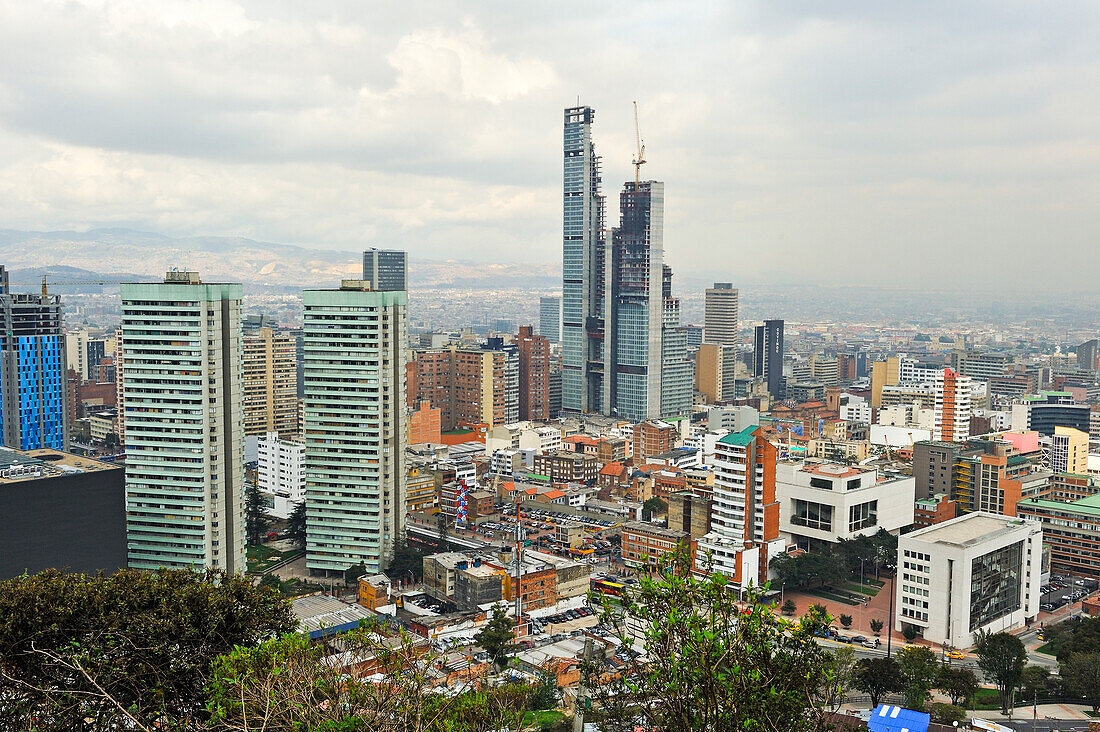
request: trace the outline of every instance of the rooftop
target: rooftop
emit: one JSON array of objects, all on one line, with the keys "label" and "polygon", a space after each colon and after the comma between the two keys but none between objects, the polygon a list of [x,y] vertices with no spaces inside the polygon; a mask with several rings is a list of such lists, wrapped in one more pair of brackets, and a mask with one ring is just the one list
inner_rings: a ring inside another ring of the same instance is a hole
[{"label": "rooftop", "polygon": [[964,547],[968,547],[994,539],[1006,532],[1029,526],[1028,522],[1022,519],[981,512],[975,512],[938,524],[915,531],[904,536],[908,539],[918,539],[927,542]]},{"label": "rooftop", "polygon": [[102,471],[121,470],[121,466],[47,448],[23,451],[0,447],[0,484]]},{"label": "rooftop", "polygon": [[740,446],[748,446],[752,441],[756,431],[760,428],[755,425],[751,425],[738,432],[731,432],[719,439],[718,442],[725,444]]},{"label": "rooftop", "polygon": [[801,468],[802,472],[806,472],[832,478],[845,478],[860,475],[869,471],[869,469],[852,466],[842,465],[831,463],[824,463],[822,464],[809,464]]}]

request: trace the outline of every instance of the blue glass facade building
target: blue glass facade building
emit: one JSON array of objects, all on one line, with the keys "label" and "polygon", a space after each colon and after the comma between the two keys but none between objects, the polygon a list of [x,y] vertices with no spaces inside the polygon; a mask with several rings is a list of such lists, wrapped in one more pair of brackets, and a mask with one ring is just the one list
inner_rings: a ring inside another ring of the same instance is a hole
[{"label": "blue glass facade building", "polygon": [[57,296],[11,293],[8,286],[7,271],[0,265],[0,423],[3,445],[24,450],[47,448],[66,450],[68,446],[66,382],[66,357],[60,300]]}]

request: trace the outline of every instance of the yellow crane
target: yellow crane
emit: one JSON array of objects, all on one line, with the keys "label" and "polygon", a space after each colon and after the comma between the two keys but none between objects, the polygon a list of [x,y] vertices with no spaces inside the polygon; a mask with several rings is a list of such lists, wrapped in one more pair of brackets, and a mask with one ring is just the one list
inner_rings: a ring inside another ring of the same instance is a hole
[{"label": "yellow crane", "polygon": [[635,191],[637,191],[640,183],[640,168],[647,162],[644,158],[645,148],[640,136],[640,130],[638,118],[638,112],[637,101],[633,101],[634,109],[635,127],[636,137],[636,147],[637,151],[633,161],[636,170],[635,183]]}]

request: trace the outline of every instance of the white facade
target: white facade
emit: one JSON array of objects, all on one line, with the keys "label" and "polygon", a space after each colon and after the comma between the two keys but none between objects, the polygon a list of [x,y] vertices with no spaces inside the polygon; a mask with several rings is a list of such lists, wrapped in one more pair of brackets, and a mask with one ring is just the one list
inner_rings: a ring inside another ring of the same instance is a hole
[{"label": "white facade", "polygon": [[717,441],[730,432],[726,429],[719,429],[714,431],[709,431],[699,432],[692,435],[684,441],[684,447],[687,448],[700,451],[702,464],[706,465],[710,465],[714,460]]},{"label": "white facade", "polygon": [[279,439],[279,432],[271,431],[257,439],[257,483],[261,492],[267,495],[271,505],[267,512],[276,518],[287,519],[298,504],[305,500],[305,469],[304,456],[305,446],[300,441]]},{"label": "white facade", "polygon": [[549,453],[559,451],[562,446],[562,437],[561,430],[555,427],[543,425],[522,431],[519,438],[519,449],[528,450],[536,450],[542,453]]},{"label": "white facade", "polygon": [[914,442],[930,440],[933,433],[929,430],[912,427],[902,427],[874,424],[870,426],[869,439],[872,445],[887,446],[892,449],[903,447],[911,447]]},{"label": "white facade", "polygon": [[970,377],[954,375],[949,369],[937,371],[934,390],[934,423],[933,434],[937,440],[964,441],[969,437],[969,428],[971,412],[971,400],[973,388]]},{"label": "white facade", "polygon": [[901,631],[907,624],[917,628],[926,640],[964,648],[973,646],[976,631],[1011,631],[1034,619],[1038,613],[1042,566],[1042,528],[1038,523],[988,513],[976,512],[899,537],[895,629]]},{"label": "white facade", "polygon": [[930,383],[934,382],[937,371],[943,371],[933,366],[925,366],[914,360],[906,358],[900,358],[899,363],[898,380],[900,384],[925,383]]},{"label": "white facade", "polygon": [[877,533],[880,528],[895,533],[913,523],[915,492],[915,477],[904,477],[880,480],[877,469],[831,464],[780,462],[776,470],[776,497],[780,504],[780,532],[805,549],[812,540],[834,543],[840,540]]},{"label": "white facade", "polygon": [[863,400],[856,402],[849,401],[849,403],[841,406],[839,412],[839,417],[851,423],[859,423],[870,424],[872,419],[872,408],[869,402]]},{"label": "white facade", "polygon": [[879,411],[877,423],[884,426],[914,427],[925,430],[932,430],[934,425],[934,409],[922,408],[919,403],[896,405],[883,408]]}]

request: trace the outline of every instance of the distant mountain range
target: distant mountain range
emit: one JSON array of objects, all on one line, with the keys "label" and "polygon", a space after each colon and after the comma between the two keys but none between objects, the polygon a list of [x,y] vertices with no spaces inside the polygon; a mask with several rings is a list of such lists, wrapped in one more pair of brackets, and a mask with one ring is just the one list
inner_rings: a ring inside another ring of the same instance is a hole
[{"label": "distant mountain range", "polygon": [[[304,287],[335,286],[343,279],[361,276],[361,255],[353,251],[337,251],[263,242],[237,237],[197,237],[175,238],[130,229],[97,229],[86,232],[64,231],[36,232],[0,229],[0,264],[7,266],[14,289],[28,291],[45,275],[53,281],[157,281],[170,269],[198,271],[204,279],[242,282],[254,293],[296,292]],[[561,288],[560,267],[556,264],[505,264],[411,259],[409,263],[410,288],[504,289],[525,287],[537,292]],[[93,285],[76,288],[67,285],[65,292],[95,292],[112,288]]]}]

